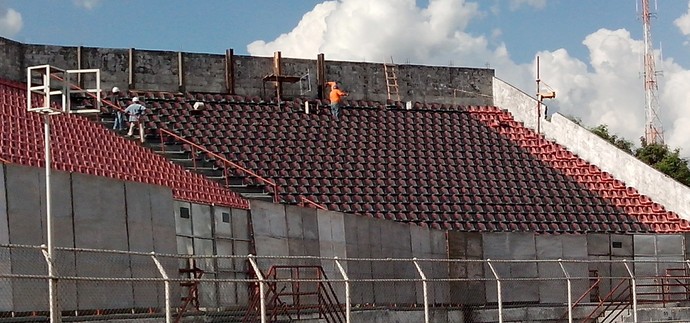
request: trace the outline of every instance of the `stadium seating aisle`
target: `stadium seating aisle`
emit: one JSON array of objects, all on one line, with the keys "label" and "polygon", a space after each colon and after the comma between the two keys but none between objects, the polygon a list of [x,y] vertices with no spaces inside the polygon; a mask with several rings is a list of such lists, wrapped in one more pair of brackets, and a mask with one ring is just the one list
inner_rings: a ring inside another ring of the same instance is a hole
[{"label": "stadium seating aisle", "polygon": [[[172,189],[174,198],[198,203],[213,204],[245,209],[249,208],[248,201],[239,195],[200,175],[192,173],[139,145],[115,134],[102,126],[77,115],[57,115],[52,117],[51,128],[51,148],[53,168],[63,171],[75,172],[152,184],[168,186]],[[13,163],[39,167],[44,165],[43,121],[40,116],[26,111],[26,87],[20,83],[0,80],[0,102],[5,102],[0,108],[0,157]]]},{"label": "stadium seating aisle", "polygon": [[[470,113],[499,133],[515,141],[526,150],[538,157],[551,167],[574,179],[588,190],[597,194],[622,210],[631,217],[648,226],[653,232],[664,233],[690,232],[690,223],[682,219],[675,213],[666,211],[661,205],[654,203],[647,197],[639,194],[634,188],[628,187],[622,182],[614,178],[609,174],[579,158],[560,145],[551,142],[545,139],[540,135],[516,122],[510,113],[495,107],[468,107]],[[626,229],[637,224],[633,221],[622,219],[616,214],[605,213],[605,217],[611,217],[611,224],[622,224]]]},{"label": "stadium seating aisle", "polygon": [[[418,110],[389,110],[372,107],[381,105],[368,102],[347,102],[342,117],[337,122],[326,113],[305,114],[298,109],[302,100],[281,106],[250,98],[205,95],[207,109],[196,116],[189,115],[188,102],[157,105],[156,116],[149,118],[157,127],[170,130],[223,155],[228,159],[279,183],[279,193],[285,202],[294,203],[303,195],[334,210],[405,222],[410,222],[434,228],[468,231],[534,231],[543,233],[626,232],[673,232],[686,230],[684,222],[675,220],[664,211],[644,206],[650,202],[645,196],[637,198],[633,191],[563,149],[558,149],[509,118],[501,118],[501,111],[492,107],[470,107],[465,110],[457,107],[436,105],[418,105]],[[513,131],[495,132],[493,127],[511,125]],[[199,95],[188,95],[187,99],[200,99]],[[218,168],[224,163],[216,161]]]}]

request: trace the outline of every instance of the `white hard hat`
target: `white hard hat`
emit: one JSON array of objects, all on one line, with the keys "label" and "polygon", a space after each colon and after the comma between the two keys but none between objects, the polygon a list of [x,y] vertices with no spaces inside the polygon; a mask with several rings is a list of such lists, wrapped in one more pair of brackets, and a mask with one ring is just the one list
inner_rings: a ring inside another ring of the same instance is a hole
[{"label": "white hard hat", "polygon": [[193,109],[196,110],[200,110],[204,108],[204,103],[202,102],[195,102],[193,106]]},{"label": "white hard hat", "polygon": [[133,97],[132,100],[132,102],[139,102],[139,98],[137,97]]},{"label": "white hard hat", "polygon": [[120,92],[119,88],[117,87],[113,87],[112,89],[112,93],[116,93]]}]

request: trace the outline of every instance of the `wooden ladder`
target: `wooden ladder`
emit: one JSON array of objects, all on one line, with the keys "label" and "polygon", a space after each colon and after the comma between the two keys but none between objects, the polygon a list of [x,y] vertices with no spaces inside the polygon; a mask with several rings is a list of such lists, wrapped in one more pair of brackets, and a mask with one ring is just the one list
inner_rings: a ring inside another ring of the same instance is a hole
[{"label": "wooden ladder", "polygon": [[391,56],[390,63],[384,62],[384,69],[386,80],[387,92],[387,96],[388,100],[395,100],[396,102],[400,101],[399,87],[396,74],[397,66],[393,61],[393,59]]}]

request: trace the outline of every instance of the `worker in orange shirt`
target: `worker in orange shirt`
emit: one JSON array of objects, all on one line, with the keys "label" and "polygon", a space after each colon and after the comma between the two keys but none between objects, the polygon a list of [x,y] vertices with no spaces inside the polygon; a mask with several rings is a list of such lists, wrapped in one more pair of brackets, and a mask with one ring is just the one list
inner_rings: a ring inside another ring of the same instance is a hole
[{"label": "worker in orange shirt", "polygon": [[340,112],[340,105],[343,97],[347,96],[348,94],[340,89],[336,82],[328,82],[327,85],[331,87],[330,96],[329,95],[330,100],[331,110],[332,115],[337,119],[338,119]]}]

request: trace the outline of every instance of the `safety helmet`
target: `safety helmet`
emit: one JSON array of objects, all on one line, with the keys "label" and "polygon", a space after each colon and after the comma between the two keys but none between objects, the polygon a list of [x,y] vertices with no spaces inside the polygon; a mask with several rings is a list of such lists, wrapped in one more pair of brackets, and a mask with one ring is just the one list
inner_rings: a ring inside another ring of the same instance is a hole
[{"label": "safety helmet", "polygon": [[137,97],[133,97],[132,100],[132,102],[139,102],[139,98]]},{"label": "safety helmet", "polygon": [[118,87],[113,87],[112,89],[112,93],[119,93],[120,91]]}]

